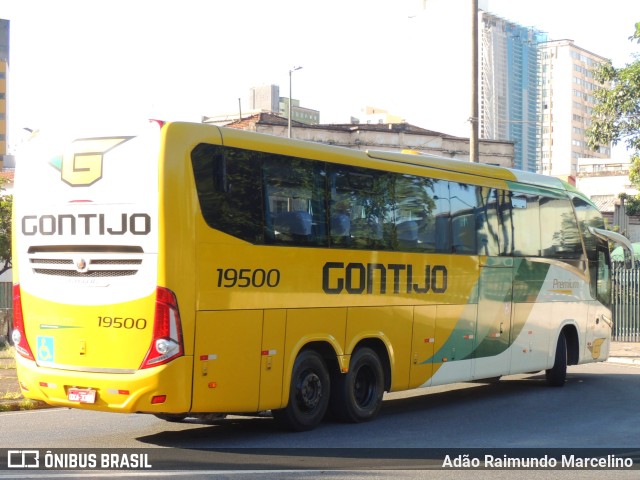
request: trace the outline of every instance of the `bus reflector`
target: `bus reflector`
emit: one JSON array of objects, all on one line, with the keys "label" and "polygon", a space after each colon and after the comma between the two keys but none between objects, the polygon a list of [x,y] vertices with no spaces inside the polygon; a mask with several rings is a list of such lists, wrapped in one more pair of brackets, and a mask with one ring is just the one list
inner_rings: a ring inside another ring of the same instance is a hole
[{"label": "bus reflector", "polygon": [[167,363],[173,359],[182,355],[184,350],[183,345],[180,316],[175,295],[171,290],[161,287],[157,287],[156,294],[156,302],[153,335],[149,349],[143,362],[140,368],[143,369],[158,366]]},{"label": "bus reflector", "polygon": [[121,395],[128,395],[130,394],[129,390],[115,389],[109,389],[106,391],[110,394]]},{"label": "bus reflector", "polygon": [[153,404],[161,404],[165,402],[166,400],[166,395],[157,395],[152,397],[151,402]]},{"label": "bus reflector", "polygon": [[22,306],[21,303],[21,292],[19,283],[13,286],[13,319],[14,329],[12,333],[12,339],[16,351],[22,356],[30,360],[35,360],[32,352],[27,340],[25,331]]}]

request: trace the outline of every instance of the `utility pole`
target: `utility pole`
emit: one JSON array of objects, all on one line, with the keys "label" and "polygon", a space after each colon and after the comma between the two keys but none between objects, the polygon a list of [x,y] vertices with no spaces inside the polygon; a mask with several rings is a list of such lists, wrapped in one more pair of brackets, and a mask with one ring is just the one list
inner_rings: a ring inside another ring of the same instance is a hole
[{"label": "utility pole", "polygon": [[471,128],[469,158],[470,162],[479,163],[479,106],[478,83],[478,72],[479,74],[478,60],[478,0],[471,0],[472,8],[471,51],[472,60],[471,85],[471,118],[470,116]]},{"label": "utility pole", "polygon": [[291,138],[292,110],[292,75],[293,71],[296,71],[302,68],[300,65],[289,70],[289,92],[288,115],[288,138]]}]

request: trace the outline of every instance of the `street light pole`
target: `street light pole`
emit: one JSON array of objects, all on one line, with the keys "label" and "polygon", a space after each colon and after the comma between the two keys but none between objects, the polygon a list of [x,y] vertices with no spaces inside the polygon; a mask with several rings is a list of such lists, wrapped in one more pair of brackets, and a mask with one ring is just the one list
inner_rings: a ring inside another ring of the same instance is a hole
[{"label": "street light pole", "polygon": [[289,70],[289,91],[288,114],[288,138],[291,138],[291,127],[292,119],[291,121],[292,113],[292,72],[303,68],[300,66],[296,67],[293,67],[293,68]]}]

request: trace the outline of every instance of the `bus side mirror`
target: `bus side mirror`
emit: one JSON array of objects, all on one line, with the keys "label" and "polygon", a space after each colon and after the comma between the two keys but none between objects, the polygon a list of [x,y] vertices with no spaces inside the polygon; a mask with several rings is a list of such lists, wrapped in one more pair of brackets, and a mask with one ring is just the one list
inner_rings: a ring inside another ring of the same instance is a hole
[{"label": "bus side mirror", "polygon": [[633,247],[629,239],[618,233],[593,227],[588,227],[590,233],[604,240],[611,241],[621,246],[623,250],[624,258],[624,264],[626,269],[632,269],[636,262]]}]

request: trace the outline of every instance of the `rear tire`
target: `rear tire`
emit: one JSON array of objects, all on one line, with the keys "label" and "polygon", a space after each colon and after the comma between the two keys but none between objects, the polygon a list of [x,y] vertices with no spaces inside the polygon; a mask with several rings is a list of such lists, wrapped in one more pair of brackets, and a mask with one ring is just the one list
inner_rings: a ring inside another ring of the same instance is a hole
[{"label": "rear tire", "polygon": [[567,364],[567,344],[564,332],[561,332],[558,338],[554,364],[552,368],[545,371],[546,379],[549,386],[559,387],[563,386],[566,380]]},{"label": "rear tire", "polygon": [[174,423],[181,423],[187,418],[187,414],[163,414],[159,413],[153,415],[162,420]]},{"label": "rear tire", "polygon": [[280,426],[293,431],[307,431],[313,429],[323,420],[328,407],[330,395],[330,377],[323,358],[313,350],[307,350],[300,353],[295,361],[292,373],[288,404],[285,408],[272,411],[273,417]]},{"label": "rear tire", "polygon": [[364,422],[372,419],[377,415],[381,407],[384,390],[384,374],[382,365],[376,353],[368,348],[360,348],[352,355],[348,373],[344,374],[336,374],[332,386],[331,411],[336,418],[342,421],[354,423]]}]

